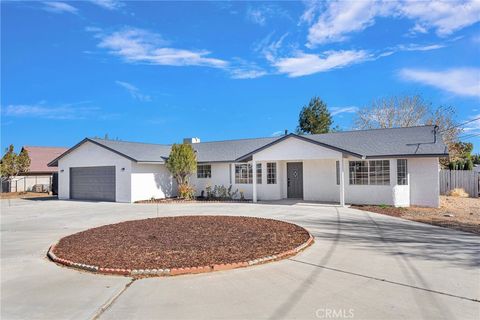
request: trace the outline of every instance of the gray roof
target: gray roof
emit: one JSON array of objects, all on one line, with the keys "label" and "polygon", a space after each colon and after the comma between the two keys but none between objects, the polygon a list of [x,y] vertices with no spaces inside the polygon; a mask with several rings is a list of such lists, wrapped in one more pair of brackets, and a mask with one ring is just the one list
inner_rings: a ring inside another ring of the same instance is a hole
[{"label": "gray roof", "polygon": [[[342,131],[333,133],[309,135],[298,135],[292,134],[285,136],[277,137],[231,140],[195,143],[191,144],[197,153],[198,162],[223,162],[244,161],[250,159],[252,154],[290,137],[296,138],[359,157],[371,158],[405,156],[444,156],[448,155],[447,149],[441,138],[441,134],[437,133],[437,140],[434,135],[434,126],[420,126],[416,127],[348,131]],[[154,144],[86,138],[53,161],[49,165],[56,166],[59,158],[67,154],[85,142],[90,141],[137,162],[164,162],[170,153],[171,145]]]},{"label": "gray roof", "polygon": [[396,156],[401,155],[444,155],[448,153],[447,149],[439,133],[435,142],[434,134],[434,126],[418,126],[416,127],[383,129],[361,130],[314,135],[306,136],[310,139],[353,152],[361,155],[367,157]]}]

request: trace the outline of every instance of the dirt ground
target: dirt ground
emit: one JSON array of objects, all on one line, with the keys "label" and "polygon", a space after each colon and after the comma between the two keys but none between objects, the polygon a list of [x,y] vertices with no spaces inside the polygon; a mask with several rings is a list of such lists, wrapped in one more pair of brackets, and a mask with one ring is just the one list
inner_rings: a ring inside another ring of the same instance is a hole
[{"label": "dirt ground", "polygon": [[480,198],[466,198],[447,196],[440,196],[441,200],[441,208],[408,207],[410,208],[398,208],[387,206],[351,206],[358,209],[404,218],[411,220],[454,229],[480,234]]},{"label": "dirt ground", "polygon": [[33,198],[46,197],[50,197],[52,196],[47,193],[43,193],[27,192],[11,192],[7,193],[0,193],[0,199],[7,199],[26,198]]}]

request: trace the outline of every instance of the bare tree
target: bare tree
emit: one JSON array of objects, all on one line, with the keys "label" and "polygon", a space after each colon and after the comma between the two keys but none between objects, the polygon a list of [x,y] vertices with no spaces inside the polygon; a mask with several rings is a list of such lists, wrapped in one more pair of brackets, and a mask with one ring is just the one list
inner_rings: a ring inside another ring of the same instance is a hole
[{"label": "bare tree", "polygon": [[[360,109],[357,113],[354,123],[356,129],[392,128],[397,127],[406,127],[424,125],[434,125],[438,126],[438,131],[442,136],[445,143],[448,147],[450,152],[450,159],[457,159],[459,156],[456,146],[459,141],[459,135],[464,130],[455,122],[456,114],[455,108],[451,106],[441,106],[435,109],[418,94],[413,96],[391,97],[373,101],[371,106]],[[448,164],[448,159],[442,159],[440,163],[444,166]]]},{"label": "bare tree", "polygon": [[371,106],[360,109],[357,113],[357,117],[355,121],[355,125],[357,129],[387,128],[400,127],[407,127],[425,124],[425,121],[430,109],[430,105],[423,100],[421,96],[416,95],[414,96],[392,97],[379,99],[373,101]]},{"label": "bare tree", "polygon": [[390,97],[373,101],[371,106],[360,109],[357,113],[354,123],[356,129],[392,128],[397,127],[407,127],[423,125],[437,125],[442,133],[444,140],[447,145],[458,141],[458,136],[462,131],[461,127],[456,126],[455,118],[456,114],[455,110],[452,106],[434,108],[419,95],[414,96]]}]

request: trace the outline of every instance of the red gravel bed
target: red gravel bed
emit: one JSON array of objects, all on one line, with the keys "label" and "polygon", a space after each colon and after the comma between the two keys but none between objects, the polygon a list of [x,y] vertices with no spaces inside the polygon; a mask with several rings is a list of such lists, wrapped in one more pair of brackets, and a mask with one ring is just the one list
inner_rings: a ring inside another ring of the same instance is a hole
[{"label": "red gravel bed", "polygon": [[97,266],[101,268],[115,268],[126,269],[181,268],[243,262],[277,254],[294,249],[308,241],[310,236],[306,230],[296,225],[276,220],[245,217],[223,216],[178,216],[130,221],[98,227],[81,232],[62,238],[54,248],[54,252],[57,257],[78,263]]}]

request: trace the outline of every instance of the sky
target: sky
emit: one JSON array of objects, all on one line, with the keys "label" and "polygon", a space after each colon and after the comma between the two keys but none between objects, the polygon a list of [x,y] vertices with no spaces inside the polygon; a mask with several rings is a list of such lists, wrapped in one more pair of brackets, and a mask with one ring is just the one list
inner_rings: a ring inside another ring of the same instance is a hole
[{"label": "sky", "polygon": [[[373,100],[394,96],[419,94],[434,106],[454,106],[457,111],[456,120],[459,124],[480,117],[480,1],[416,2],[373,1],[339,2],[124,2],[113,0],[93,1],[1,2],[1,150],[9,145],[72,146],[84,138],[96,136],[131,141],[158,143],[181,142],[183,137],[198,137],[203,141],[272,136],[296,129],[300,108],[316,95],[326,102],[333,116],[334,124],[343,130],[353,130],[356,110],[371,104]],[[476,144],[475,152],[480,152],[480,125],[480,120],[463,125],[465,140]]]}]

